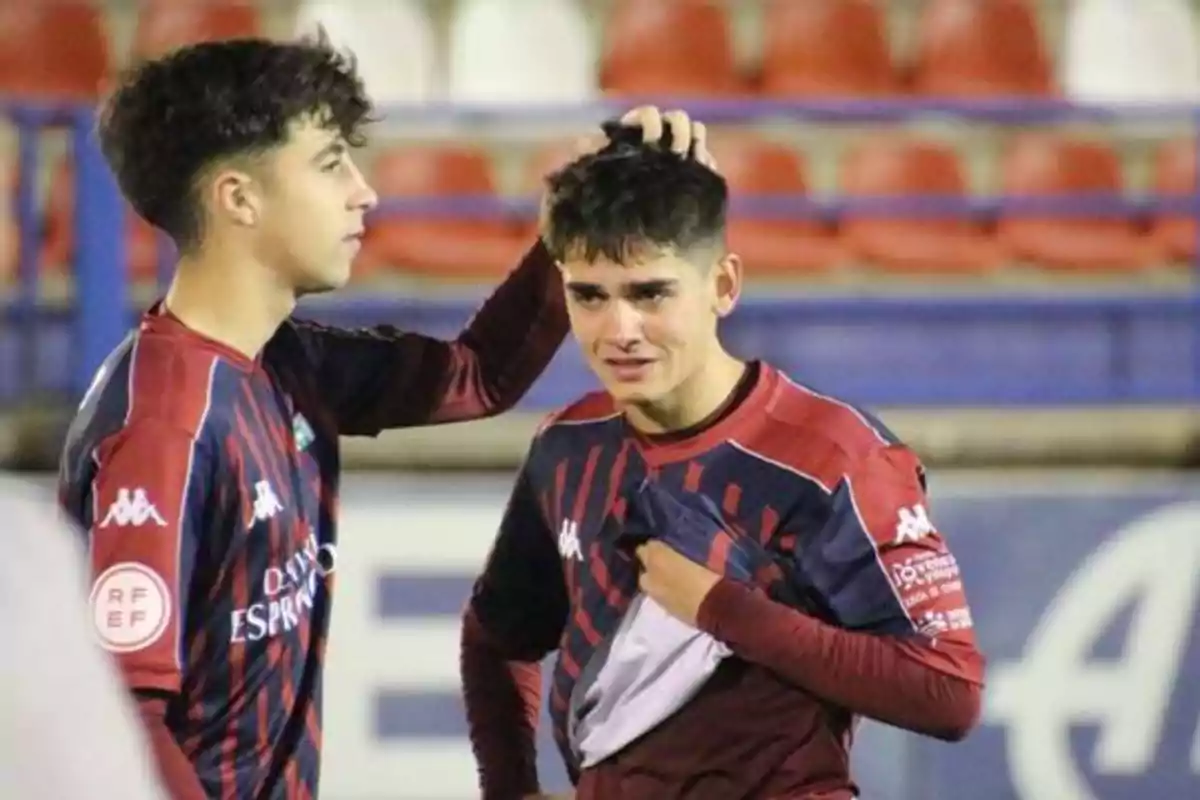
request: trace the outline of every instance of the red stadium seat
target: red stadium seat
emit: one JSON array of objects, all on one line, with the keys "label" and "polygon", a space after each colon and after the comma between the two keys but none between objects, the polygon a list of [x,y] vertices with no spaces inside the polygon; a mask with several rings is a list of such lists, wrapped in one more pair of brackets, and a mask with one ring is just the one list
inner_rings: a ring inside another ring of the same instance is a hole
[{"label": "red stadium seat", "polygon": [[[1052,269],[1096,272],[1133,270],[1148,266],[1160,255],[1151,237],[1140,234],[1132,218],[1105,216],[1089,217],[1007,212],[999,216],[997,230],[1001,243],[1014,257]],[[1119,196],[1124,189],[1119,160],[1111,147],[1104,143],[1052,134],[1028,134],[1016,138],[1006,154],[1003,164],[1003,194],[1012,197],[1041,197],[1072,194]]]},{"label": "red stadium seat", "polygon": [[220,40],[258,35],[262,27],[259,12],[255,4],[246,0],[150,0],[141,4],[133,46],[134,59],[151,58],[188,44],[203,41]]},{"label": "red stadium seat", "polygon": [[[728,225],[729,246],[744,259],[749,279],[788,277],[829,270],[846,261],[846,255],[836,236],[817,221],[804,219],[765,219],[731,213]],[[805,163],[801,155],[790,147],[747,135],[714,136],[711,146],[720,170],[728,180],[733,199],[789,195],[804,195],[808,189]]]},{"label": "red stadium seat", "polygon": [[[1194,138],[1169,141],[1160,147],[1155,156],[1153,188],[1156,193],[1168,196],[1194,196],[1197,192],[1197,148]],[[1151,222],[1151,236],[1168,259],[1192,262],[1197,258],[1197,239],[1200,234],[1200,228],[1195,215],[1165,213],[1156,215]]]},{"label": "red stadium seat", "polygon": [[101,11],[88,0],[46,3],[29,0],[0,0],[0,95],[47,98],[77,101],[93,101],[101,94],[110,72],[109,42]]},{"label": "red stadium seat", "polygon": [[[575,139],[560,141],[556,141],[542,147],[529,158],[525,165],[519,187],[520,193],[524,196],[540,199],[544,191],[544,180],[548,175],[569,163],[581,154],[580,145]],[[534,218],[518,223],[519,234],[523,240],[532,243],[538,234],[538,220]]]},{"label": "red stadium seat", "polygon": [[898,88],[892,63],[885,21],[874,0],[805,0],[801,2],[774,2],[766,6],[765,40],[762,73],[762,92],[776,96],[878,96],[896,93]]},{"label": "red stadium seat", "polygon": [[[1001,253],[994,239],[985,235],[981,226],[964,217],[891,217],[847,213],[841,219],[842,236],[848,246],[859,258],[885,269],[909,272],[973,272],[999,266]],[[850,197],[946,197],[967,199],[967,187],[957,153],[944,143],[897,136],[866,141],[851,151],[840,166],[842,191]]]},{"label": "red stadium seat", "polygon": [[[439,279],[493,280],[513,267],[529,243],[515,232],[511,223],[505,220],[456,217],[420,213],[402,215],[381,214],[369,223],[363,262],[369,267],[385,265]],[[452,146],[399,147],[382,152],[373,166],[373,183],[382,198],[433,199],[461,196],[492,196],[495,190],[490,161],[485,153],[468,147]]]},{"label": "red stadium seat", "polygon": [[724,8],[710,0],[617,0],[607,24],[601,71],[601,86],[607,93],[615,95],[650,95],[683,96],[727,95],[745,91],[736,69],[730,27]]},{"label": "red stadium seat", "polygon": [[922,94],[947,97],[1012,96],[1046,95],[1055,92],[1051,63],[1039,31],[1036,14],[1030,0],[928,0],[920,17],[916,60],[913,73],[914,90]]},{"label": "red stadium seat", "polygon": [[[43,267],[54,269],[71,265],[74,255],[74,183],[73,168],[69,158],[64,158],[55,167],[52,174],[45,211],[47,221],[46,234],[40,260]],[[126,225],[126,254],[129,277],[134,280],[154,280],[158,261],[158,235],[154,228],[131,209],[127,208]]]}]

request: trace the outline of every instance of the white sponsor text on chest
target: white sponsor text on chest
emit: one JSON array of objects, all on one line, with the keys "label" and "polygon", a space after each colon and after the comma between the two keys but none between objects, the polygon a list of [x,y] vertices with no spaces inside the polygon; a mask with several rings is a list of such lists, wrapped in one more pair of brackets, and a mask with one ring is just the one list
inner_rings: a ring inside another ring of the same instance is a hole
[{"label": "white sponsor text on chest", "polygon": [[291,555],[281,564],[271,564],[262,572],[260,600],[232,611],[230,639],[233,643],[257,641],[291,631],[310,615],[319,582],[334,572],[336,564],[336,550],[333,544],[319,544],[315,535],[310,533],[303,549]]}]

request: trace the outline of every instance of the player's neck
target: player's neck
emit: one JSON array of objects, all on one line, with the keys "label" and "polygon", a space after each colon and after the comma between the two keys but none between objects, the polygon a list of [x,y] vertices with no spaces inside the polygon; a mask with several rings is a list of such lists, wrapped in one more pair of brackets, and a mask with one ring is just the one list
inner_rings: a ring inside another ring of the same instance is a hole
[{"label": "player's neck", "polygon": [[624,412],[630,424],[638,431],[652,435],[682,431],[699,426],[719,413],[729,401],[745,373],[746,364],[730,355],[721,348],[708,362],[667,397],[653,403],[627,405]]},{"label": "player's neck", "polygon": [[200,334],[230,347],[253,360],[295,308],[295,293],[273,281],[271,273],[260,265],[223,257],[211,252],[181,258],[165,300],[166,308],[186,326]]}]

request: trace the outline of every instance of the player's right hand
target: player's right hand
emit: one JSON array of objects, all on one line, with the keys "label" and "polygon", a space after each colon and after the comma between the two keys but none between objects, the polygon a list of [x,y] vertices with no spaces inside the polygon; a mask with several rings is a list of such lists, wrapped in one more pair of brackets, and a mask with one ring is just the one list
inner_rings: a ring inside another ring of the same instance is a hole
[{"label": "player's right hand", "polygon": [[[627,112],[617,121],[619,125],[632,129],[640,129],[642,141],[648,144],[658,143],[663,139],[665,130],[669,127],[671,132],[671,150],[681,156],[690,156],[711,169],[716,170],[718,165],[708,148],[707,126],[702,122],[693,120],[685,110],[677,109],[664,111],[655,106],[638,106]],[[576,145],[576,157],[599,151],[612,141],[606,132],[579,140]],[[605,131],[613,129],[612,123],[605,123]]]},{"label": "player's right hand", "polygon": [[681,155],[691,154],[699,162],[715,170],[717,165],[707,146],[707,129],[704,123],[691,118],[686,111],[676,109],[663,112],[655,106],[640,106],[626,113],[620,120],[621,125],[641,128],[643,141],[647,143],[658,142],[663,136],[665,128],[669,126],[672,134],[671,149]]}]

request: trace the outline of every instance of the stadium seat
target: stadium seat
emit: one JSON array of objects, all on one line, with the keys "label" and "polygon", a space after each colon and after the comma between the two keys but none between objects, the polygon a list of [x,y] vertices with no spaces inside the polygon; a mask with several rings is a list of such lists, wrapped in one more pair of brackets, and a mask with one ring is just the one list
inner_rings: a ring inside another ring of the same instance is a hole
[{"label": "stadium seat", "polygon": [[357,57],[360,74],[371,97],[380,105],[417,104],[437,99],[442,89],[438,72],[436,38],[431,19],[423,5],[413,0],[388,0],[384,2],[346,2],[342,0],[301,0],[296,14],[294,31],[298,35],[311,35],[322,25],[336,46],[350,49]]},{"label": "stadium seat", "polygon": [[[1155,193],[1168,196],[1195,196],[1197,192],[1197,149],[1195,139],[1190,138],[1166,142],[1155,153],[1153,188]],[[1195,215],[1162,213],[1155,215],[1151,222],[1151,236],[1168,259],[1191,262],[1197,259],[1198,240],[1200,228]]]},{"label": "stadium seat", "polygon": [[1051,63],[1039,30],[1036,14],[1030,0],[927,0],[918,21],[918,40],[912,76],[913,88],[923,95],[949,97],[1032,96],[1054,93]]},{"label": "stadium seat", "polygon": [[[545,178],[551,173],[563,167],[581,154],[581,144],[576,138],[551,142],[537,149],[525,162],[519,182],[518,189],[522,196],[540,200],[545,188]],[[523,241],[533,242],[538,233],[538,221],[536,216],[518,221],[517,228]]]},{"label": "stadium seat", "polygon": [[[998,215],[997,232],[1003,246],[1015,258],[1057,270],[1103,272],[1135,270],[1150,265],[1158,254],[1153,239],[1139,232],[1133,219],[1127,216],[1106,216],[1056,215],[1033,211],[1021,212],[1009,210]],[[1116,153],[1106,143],[1053,134],[1032,133],[1016,137],[1002,161],[1002,190],[1005,197],[1028,198],[1080,195],[1102,198],[1119,198],[1123,190],[1121,167]]]},{"label": "stadium seat", "polygon": [[[370,267],[385,265],[407,272],[445,280],[493,280],[511,268],[530,243],[517,235],[510,221],[501,219],[415,212],[400,215],[380,213],[369,223],[363,261]],[[381,152],[372,169],[374,187],[385,200],[393,198],[411,201],[447,199],[456,197],[482,199],[496,196],[490,161],[485,153],[465,146],[429,146],[397,147]]]},{"label": "stadium seat", "polygon": [[110,72],[110,53],[108,36],[100,9],[87,0],[65,3],[45,3],[28,0],[0,0],[0,95],[28,98],[33,97],[92,102],[101,94]]},{"label": "stadium seat", "polygon": [[611,95],[714,96],[736,94],[746,89],[736,69],[730,24],[722,5],[706,0],[616,0],[606,30],[601,69],[601,85]]},{"label": "stadium seat", "polygon": [[1195,102],[1200,96],[1200,50],[1196,39],[1197,21],[1193,6],[1184,0],[1156,0],[1152,2],[1132,3],[1127,0],[1078,0],[1069,7],[1062,62],[1063,84],[1066,95],[1077,101],[1101,103],[1128,102]]},{"label": "stadium seat", "polygon": [[743,257],[748,279],[791,277],[835,268],[846,260],[846,255],[836,236],[819,221],[811,219],[765,218],[747,213],[739,213],[736,206],[739,202],[805,196],[808,190],[805,161],[800,154],[788,146],[748,135],[714,136],[711,146],[720,170],[729,182],[733,206],[728,223],[728,236],[731,249]]},{"label": "stadium seat", "polygon": [[184,3],[177,0],[149,0],[140,4],[133,44],[133,59],[138,60],[152,58],[190,43],[252,36],[260,33],[262,26],[257,6],[244,0],[190,0]]},{"label": "stadium seat", "polygon": [[805,0],[801,2],[769,3],[765,10],[765,38],[761,79],[763,93],[776,96],[874,96],[891,94],[897,91],[885,21],[874,0]]},{"label": "stadium seat", "polygon": [[541,103],[581,103],[593,99],[597,90],[596,70],[597,54],[587,20],[575,0],[461,0],[452,21],[449,50],[449,94],[451,100],[464,103],[525,105]]},{"label": "stadium seat", "polygon": [[[1002,262],[1001,252],[994,239],[986,235],[980,225],[968,217],[938,216],[909,217],[859,214],[846,211],[840,219],[843,240],[856,257],[884,269],[906,272],[977,272],[998,266]],[[967,201],[968,192],[958,154],[949,146],[938,142],[902,136],[866,140],[849,152],[841,164],[841,189],[848,198],[958,198]]]},{"label": "stadium seat", "polygon": [[[65,157],[53,167],[45,207],[46,229],[40,261],[43,268],[56,269],[69,266],[74,259],[74,174],[70,157]],[[152,280],[156,276],[158,261],[158,235],[154,228],[127,206],[126,213],[126,257],[129,277],[134,280]]]}]

